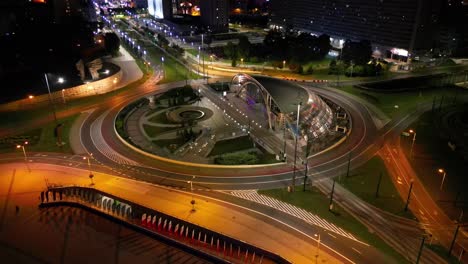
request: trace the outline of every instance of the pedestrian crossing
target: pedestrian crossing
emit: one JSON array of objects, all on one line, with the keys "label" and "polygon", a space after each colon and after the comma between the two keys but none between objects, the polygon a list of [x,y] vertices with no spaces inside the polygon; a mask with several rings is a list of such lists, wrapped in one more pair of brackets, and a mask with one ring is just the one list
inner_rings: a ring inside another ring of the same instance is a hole
[{"label": "pedestrian crossing", "polygon": [[103,121],[105,117],[108,114],[109,110],[108,110],[96,119],[96,121],[91,124],[91,138],[96,148],[105,156],[111,160],[117,163],[126,165],[137,166],[140,164],[123,156],[116,152],[106,143],[101,131]]},{"label": "pedestrian crossing", "polygon": [[323,219],[318,216],[298,207],[264,195],[259,194],[256,190],[241,190],[237,191],[228,192],[234,196],[251,201],[274,208],[288,214],[303,220],[308,223],[313,224],[340,235],[354,240],[359,241],[352,234],[347,232],[341,228]]}]

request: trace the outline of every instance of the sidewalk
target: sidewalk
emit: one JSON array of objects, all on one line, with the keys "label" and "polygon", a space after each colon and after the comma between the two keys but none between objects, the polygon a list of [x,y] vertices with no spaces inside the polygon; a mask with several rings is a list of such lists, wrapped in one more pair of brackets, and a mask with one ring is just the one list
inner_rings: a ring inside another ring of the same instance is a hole
[{"label": "sidewalk", "polygon": [[[225,206],[208,198],[195,196],[196,203],[195,207],[197,211],[190,214],[191,206],[190,202],[192,198],[190,194],[170,189],[163,188],[144,183],[100,173],[94,173],[95,187],[124,198],[158,210],[162,212],[208,228],[256,245],[278,254],[295,263],[311,263],[315,261],[316,244],[312,245],[298,238],[291,232],[286,232],[270,224],[265,223],[245,213]],[[29,193],[28,199],[18,199],[13,203],[8,203],[2,207],[8,212],[13,212],[15,204],[19,205],[23,210],[31,212],[35,210],[38,203],[36,199],[41,191],[45,188],[45,179],[51,184],[75,185],[89,185],[88,171],[51,165],[29,163],[32,173],[28,173],[24,163],[0,164],[0,178],[1,186],[0,191],[3,196],[10,197],[9,193]],[[338,260],[330,255],[331,250],[327,248],[322,244],[319,252],[318,263],[342,263],[342,257]],[[2,214],[2,223],[14,221],[14,214]],[[15,172],[14,183],[11,179]],[[9,188],[10,184],[14,188]]]},{"label": "sidewalk", "polygon": [[117,85],[117,89],[124,87],[127,85],[140,79],[143,77],[143,73],[138,66],[133,58],[124,47],[121,46],[119,50],[121,56],[114,58],[110,59],[110,63],[111,62],[117,65],[121,68],[123,74],[121,81]]}]

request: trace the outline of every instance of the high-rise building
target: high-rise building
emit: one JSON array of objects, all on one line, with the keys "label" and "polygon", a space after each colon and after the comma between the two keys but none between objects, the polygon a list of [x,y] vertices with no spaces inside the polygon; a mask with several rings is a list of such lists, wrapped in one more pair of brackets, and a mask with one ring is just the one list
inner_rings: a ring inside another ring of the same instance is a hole
[{"label": "high-rise building", "polygon": [[149,14],[157,18],[162,19],[171,19],[172,17],[172,4],[171,0],[148,0],[148,10]]},{"label": "high-rise building", "polygon": [[290,28],[317,34],[325,33],[333,38],[332,44],[339,47],[347,39],[358,41],[363,40],[368,40],[372,42],[375,48],[385,55],[385,51],[397,51],[402,54],[430,49],[434,45],[433,38],[439,19],[441,0],[319,0],[272,0],[271,8],[272,12],[271,27]]},{"label": "high-rise building", "polygon": [[228,29],[228,16],[229,10],[228,1],[224,0],[201,0],[200,3],[201,20],[204,26],[210,31],[223,31]]}]

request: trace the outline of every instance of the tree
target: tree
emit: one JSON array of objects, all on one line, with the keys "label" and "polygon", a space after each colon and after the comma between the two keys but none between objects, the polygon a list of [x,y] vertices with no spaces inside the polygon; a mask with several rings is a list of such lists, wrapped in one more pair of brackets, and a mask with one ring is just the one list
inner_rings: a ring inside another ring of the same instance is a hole
[{"label": "tree", "polygon": [[337,74],[337,62],[336,60],[332,60],[329,65],[329,70],[328,74]]},{"label": "tree", "polygon": [[263,42],[264,44],[264,48],[267,52],[271,54],[271,58],[283,61],[282,60],[288,59],[288,53],[289,45],[288,40],[280,31],[274,30],[270,30],[265,38]]},{"label": "tree", "polygon": [[317,46],[319,50],[319,53],[322,58],[326,56],[329,52],[331,48],[330,36],[325,34],[323,34],[318,37]]},{"label": "tree", "polygon": [[230,40],[224,48],[224,52],[225,56],[232,60],[231,64],[234,68],[237,64],[237,60],[239,56],[238,47],[235,45],[234,45]]},{"label": "tree", "polygon": [[118,54],[119,49],[120,45],[120,39],[115,33],[111,32],[104,34],[104,44],[106,51],[107,52],[113,56],[117,56]]},{"label": "tree", "polygon": [[251,44],[247,36],[243,35],[242,35],[237,39],[239,40],[238,47],[238,52],[240,57],[245,58],[249,58],[251,46]]},{"label": "tree", "polygon": [[348,64],[352,61],[357,65],[365,65],[370,60],[372,53],[372,49],[370,41],[364,40],[363,40],[359,42],[355,42],[348,40],[346,40],[343,47],[341,59],[347,64]]}]

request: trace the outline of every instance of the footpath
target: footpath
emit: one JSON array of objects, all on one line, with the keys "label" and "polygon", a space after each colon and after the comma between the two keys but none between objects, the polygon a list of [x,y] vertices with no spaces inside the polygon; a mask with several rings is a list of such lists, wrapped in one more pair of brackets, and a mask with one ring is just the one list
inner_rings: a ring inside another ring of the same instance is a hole
[{"label": "footpath", "polygon": [[[101,173],[93,172],[95,188],[154,209],[164,213],[239,239],[280,255],[293,263],[342,263],[347,260],[324,245],[307,242],[298,238],[291,233],[278,228],[271,224],[263,222],[241,211],[223,205],[205,197],[172,189],[165,188]],[[50,184],[68,186],[72,185],[85,186],[90,186],[89,172],[85,170],[46,164],[29,163],[30,173],[24,163],[0,164],[0,194],[2,198],[0,217],[0,231],[4,227],[8,227],[7,223],[15,222],[15,206],[19,206],[23,212],[29,215],[36,215],[40,192],[46,188],[46,183]],[[190,202],[193,198],[195,202],[195,213],[191,212],[192,206]]]}]

